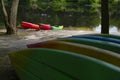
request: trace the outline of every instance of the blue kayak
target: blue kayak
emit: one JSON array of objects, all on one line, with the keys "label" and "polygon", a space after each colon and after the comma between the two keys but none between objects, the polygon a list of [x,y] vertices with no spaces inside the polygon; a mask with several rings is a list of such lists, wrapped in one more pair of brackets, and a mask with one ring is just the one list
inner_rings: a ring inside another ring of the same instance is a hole
[{"label": "blue kayak", "polygon": [[87,35],[80,35],[76,36],[68,37],[70,38],[83,38],[92,39],[99,40],[112,42],[120,44],[120,40],[119,39],[111,38],[100,36]]}]

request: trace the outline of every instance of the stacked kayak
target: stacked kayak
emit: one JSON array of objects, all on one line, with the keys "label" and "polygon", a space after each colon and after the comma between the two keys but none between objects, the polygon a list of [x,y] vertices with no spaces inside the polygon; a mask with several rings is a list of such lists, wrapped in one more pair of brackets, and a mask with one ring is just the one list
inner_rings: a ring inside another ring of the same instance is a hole
[{"label": "stacked kayak", "polygon": [[99,59],[103,60],[107,62],[109,62],[115,65],[120,66],[120,61],[119,63],[120,57],[120,55],[116,53],[102,49],[87,45],[82,44],[78,44],[69,42],[54,40],[49,40],[51,41],[46,41],[34,44],[30,44],[26,46],[29,48],[46,48],[55,49],[68,51],[73,52],[75,52],[79,54],[83,54],[89,56]]},{"label": "stacked kayak", "polygon": [[22,50],[15,52],[13,52],[10,56],[12,63],[14,66],[17,73],[20,78],[20,80],[115,80],[120,80],[120,68],[111,64],[105,62],[97,59],[95,59],[91,57],[80,54],[78,55],[77,53],[65,51],[52,49],[42,48],[37,49],[37,48],[35,49],[30,49]]},{"label": "stacked kayak", "polygon": [[64,38],[62,39],[58,39],[60,40],[68,42],[76,43],[79,44],[83,44],[93,46],[99,48],[105,49],[113,52],[120,53],[120,49],[119,51],[120,47],[120,44],[110,42],[106,41],[97,40],[93,40],[84,38]]},{"label": "stacked kayak", "polygon": [[89,34],[87,35],[79,35],[68,37],[60,38],[32,44],[29,44],[27,45],[28,49],[25,49],[14,52],[9,53],[9,56],[14,68],[15,68],[16,72],[21,80],[27,80],[25,79],[34,80],[80,80],[120,80],[120,49],[120,37],[119,35],[105,34]]},{"label": "stacked kayak", "polygon": [[120,40],[119,39],[111,38],[107,38],[102,36],[98,36],[92,35],[94,36],[90,35],[92,36],[85,35],[81,36],[73,36],[68,38],[83,38],[96,40],[107,41],[108,41],[120,44]]},{"label": "stacked kayak", "polygon": [[[120,35],[108,34],[110,35],[106,34],[89,34],[89,36],[98,36],[105,37],[109,38],[120,39]],[[78,36],[79,36],[79,35],[75,35]],[[80,35],[80,36],[81,36],[82,35]]]}]

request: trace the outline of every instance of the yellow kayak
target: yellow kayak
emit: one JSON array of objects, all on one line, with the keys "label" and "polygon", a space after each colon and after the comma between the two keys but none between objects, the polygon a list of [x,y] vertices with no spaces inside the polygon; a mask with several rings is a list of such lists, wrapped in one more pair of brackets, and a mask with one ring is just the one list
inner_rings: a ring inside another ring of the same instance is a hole
[{"label": "yellow kayak", "polygon": [[100,59],[107,62],[111,63],[115,65],[120,66],[120,55],[117,53],[106,50],[92,46],[81,44],[74,43],[62,41],[52,40],[47,41],[38,43],[32,44],[27,45],[27,47],[32,48],[50,48],[54,49],[63,50],[74,52],[82,54],[93,57],[99,59]]}]

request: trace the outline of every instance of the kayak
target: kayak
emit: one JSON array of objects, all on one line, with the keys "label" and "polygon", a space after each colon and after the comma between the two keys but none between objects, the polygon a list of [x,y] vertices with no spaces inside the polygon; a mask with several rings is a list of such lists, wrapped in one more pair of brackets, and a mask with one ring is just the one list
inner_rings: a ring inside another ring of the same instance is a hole
[{"label": "kayak", "polygon": [[51,29],[54,30],[59,30],[63,29],[63,26],[51,26]]},{"label": "kayak", "polygon": [[49,24],[41,24],[43,23],[39,24],[40,29],[46,30],[50,30],[51,29],[51,25]]},{"label": "kayak", "polygon": [[35,29],[39,29],[39,25],[28,22],[22,21],[21,23],[21,27],[24,28],[28,28]]},{"label": "kayak", "polygon": [[92,46],[103,49],[108,50],[113,52],[118,53],[120,54],[120,50],[118,49],[120,49],[120,45],[116,43],[109,42],[105,41],[94,40],[82,38],[61,38],[57,39],[57,40],[69,42],[75,43],[88,45]]},{"label": "kayak", "polygon": [[85,38],[90,39],[93,40],[91,39],[95,40],[106,41],[116,43],[120,44],[120,39],[111,38],[100,36],[88,35],[81,35],[77,36],[73,36],[68,38]]},{"label": "kayak", "polygon": [[[92,36],[100,36],[104,37],[109,38],[119,39],[120,41],[120,35],[110,34],[87,34],[89,37],[89,35]],[[86,35],[86,34],[85,33],[85,35]],[[78,34],[78,36],[79,36],[79,35]]]},{"label": "kayak", "polygon": [[14,68],[17,73],[17,74],[20,79],[21,80],[57,80],[120,80],[120,68],[118,67],[103,61],[90,57],[80,54],[75,54],[77,53],[65,51],[52,49],[42,48],[37,49],[37,48],[35,49],[28,49],[20,50],[15,52],[9,53],[9,56]]},{"label": "kayak", "polygon": [[120,55],[116,53],[102,49],[87,45],[82,44],[78,44],[69,42],[62,41],[52,40],[48,40],[50,41],[46,41],[32,44],[28,44],[27,47],[30,48],[46,48],[55,49],[67,51],[74,52],[76,53],[85,55],[93,57],[104,61],[115,65],[120,67]]}]

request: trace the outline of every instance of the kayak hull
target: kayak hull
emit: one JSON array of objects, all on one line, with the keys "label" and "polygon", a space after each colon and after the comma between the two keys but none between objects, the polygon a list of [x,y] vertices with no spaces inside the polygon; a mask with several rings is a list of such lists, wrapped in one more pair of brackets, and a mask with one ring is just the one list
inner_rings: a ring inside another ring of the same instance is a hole
[{"label": "kayak hull", "polygon": [[120,59],[119,54],[106,50],[102,49],[87,45],[82,44],[78,44],[69,42],[62,41],[52,40],[48,40],[50,41],[39,42],[41,43],[28,44],[27,47],[30,48],[46,48],[55,49],[68,51],[72,52],[76,52],[76,53],[85,55],[93,57],[104,61],[108,62],[117,66],[120,66],[120,61],[119,63]]},{"label": "kayak hull", "polygon": [[113,65],[94,58],[79,54],[79,55],[75,53],[66,51],[51,49],[43,48],[39,48],[41,49],[28,49],[22,50],[15,52],[9,54],[11,60],[13,65],[14,66],[17,73],[21,80],[26,80],[27,78],[30,80],[66,80],[81,80],[79,79],[86,80],[120,80],[120,68]]}]

